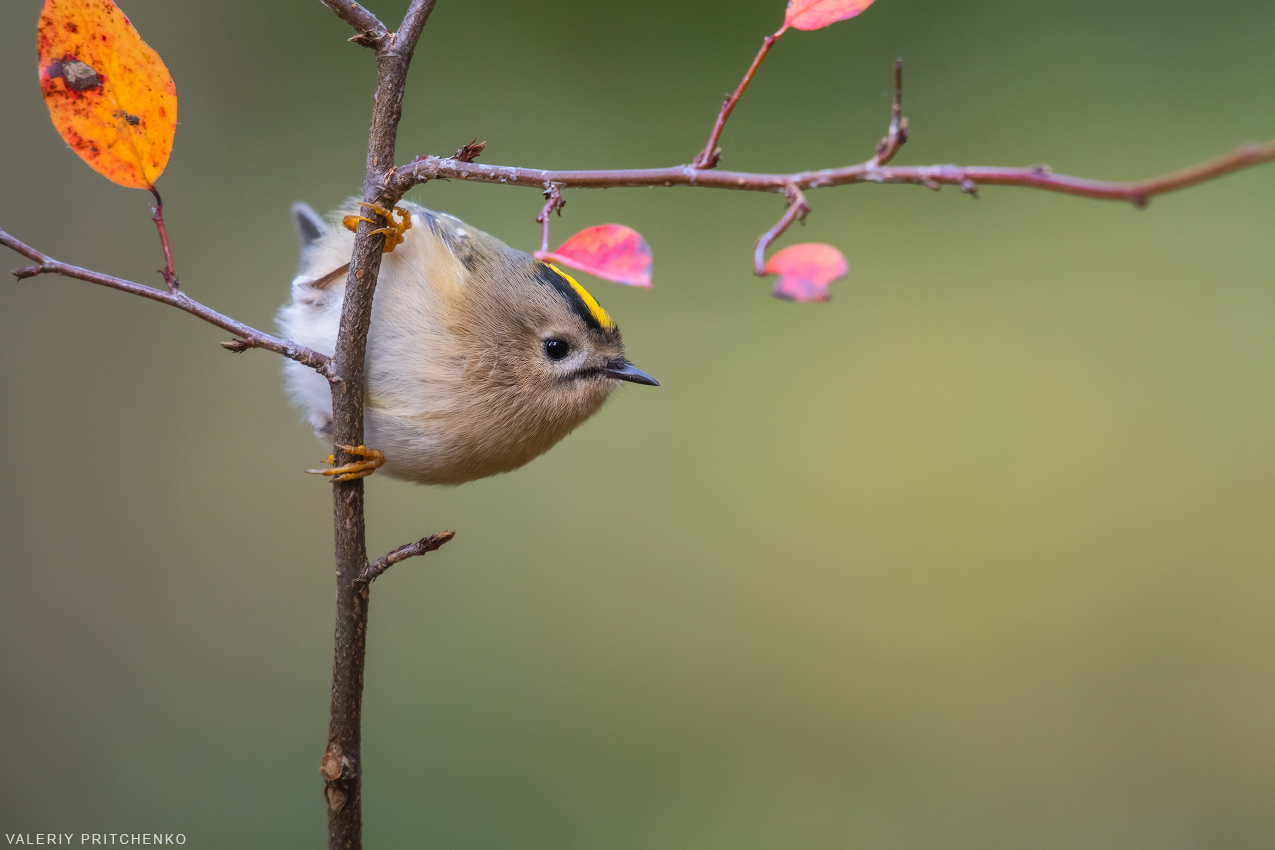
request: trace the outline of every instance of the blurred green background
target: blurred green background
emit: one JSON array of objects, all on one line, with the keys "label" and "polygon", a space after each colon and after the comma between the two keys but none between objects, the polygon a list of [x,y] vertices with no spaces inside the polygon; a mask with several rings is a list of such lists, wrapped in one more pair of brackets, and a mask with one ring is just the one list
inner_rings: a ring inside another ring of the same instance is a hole
[{"label": "blurred green background", "polygon": [[[445,527],[459,534],[441,553],[399,567],[374,586],[365,713],[365,820],[369,847],[710,849],[831,848],[1250,848],[1275,846],[1275,338],[1273,165],[1153,201],[1148,210],[1016,189],[986,188],[979,202],[951,190],[866,186],[815,191],[809,224],[782,240],[834,242],[855,268],[827,306],[778,303],[750,272],[752,241],[783,212],[774,196],[686,190],[572,191],[554,238],[606,220],[638,227],[656,254],[653,292],[589,283],[624,329],[631,357],[665,386],[627,390],[562,446],[517,473],[451,490],[368,481],[372,555]],[[5,763],[0,779],[3,832],[183,832],[195,848],[314,848],[325,841],[319,762],[326,736],[333,595],[329,487],[299,472],[327,454],[283,396],[278,357],[218,349],[226,335],[172,309],[68,280],[0,282],[0,397],[5,483],[0,490],[0,647]],[[825,167],[866,159],[887,123],[893,57],[905,56],[913,138],[897,162],[1031,165],[1110,180],[1152,176],[1275,134],[1275,4],[882,0],[857,20],[782,40],[726,130],[724,166],[761,171]],[[323,211],[360,188],[374,66],[340,21],[314,1],[121,2],[177,79],[182,119],[163,190],[182,283],[194,297],[258,327],[269,328],[297,264],[289,204],[302,198]],[[782,15],[784,2],[441,2],[422,40],[405,102],[399,160],[485,138],[487,163],[570,168],[658,166],[688,161],[703,142],[718,105]],[[61,259],[158,285],[160,258],[145,196],[92,174],[57,138],[39,95],[33,49],[38,0],[0,3],[0,226]],[[410,195],[530,250],[538,243],[536,191],[454,183],[423,186]],[[395,23],[406,0],[374,0],[375,11]]]}]

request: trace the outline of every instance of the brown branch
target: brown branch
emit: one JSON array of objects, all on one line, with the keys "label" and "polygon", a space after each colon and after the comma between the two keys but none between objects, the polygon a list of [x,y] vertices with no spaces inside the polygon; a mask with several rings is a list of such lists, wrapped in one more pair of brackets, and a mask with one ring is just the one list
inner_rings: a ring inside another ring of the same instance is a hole
[{"label": "brown branch", "polygon": [[384,573],[392,566],[405,560],[435,551],[455,537],[455,531],[444,531],[421,539],[413,543],[402,546],[366,566],[354,581],[355,589],[367,597],[369,584]]},{"label": "brown branch", "polygon": [[19,280],[31,278],[41,274],[54,274],[103,286],[176,307],[217,327],[237,335],[241,339],[221,344],[232,351],[239,352],[254,347],[274,352],[314,369],[326,377],[332,377],[331,358],[303,346],[266,334],[217,312],[189,297],[179,290],[166,291],[56,261],[0,229],[0,244],[35,262],[34,266],[21,268],[14,271]]},{"label": "brown branch", "polygon": [[1022,168],[944,165],[897,167],[878,167],[870,161],[840,168],[782,174],[700,170],[688,165],[649,169],[576,171],[556,171],[458,162],[452,159],[424,157],[398,169],[393,180],[400,192],[433,179],[450,179],[540,188],[552,182],[563,188],[592,188],[686,186],[781,193],[792,187],[805,190],[860,183],[913,184],[934,188],[954,184],[969,192],[981,185],[1004,185],[1039,189],[1091,198],[1130,202],[1142,207],[1151,196],[1185,188],[1275,159],[1275,140],[1260,144],[1249,143],[1231,153],[1170,174],[1136,182],[1107,182],[1053,173],[1046,165]]},{"label": "brown branch", "polygon": [[373,49],[379,50],[390,33],[375,15],[354,0],[320,0],[339,17],[360,33],[348,40]]},{"label": "brown branch", "polygon": [[[369,601],[354,585],[367,563],[363,479],[333,483],[337,591],[334,657],[328,745],[321,766],[328,809],[328,845],[331,850],[359,850],[361,846],[361,711]],[[357,230],[347,280],[335,356],[337,377],[332,387],[335,462],[339,465],[352,460],[339,445],[359,446],[364,442],[364,363],[373,297],[381,261],[384,237],[371,232],[382,225],[361,221]],[[370,127],[363,196],[364,202],[391,209],[404,194],[393,179],[398,125],[408,69],[420,35],[435,4],[435,0],[412,0],[398,32],[375,41],[378,81]],[[352,4],[324,2],[348,20]]]},{"label": "brown branch", "polygon": [[787,29],[786,25],[772,35],[766,36],[760,49],[735,91],[724,101],[704,149],[697,154],[692,163],[692,167],[698,169],[713,169],[721,159],[721,152],[717,145],[727,120],[773,45]]},{"label": "brown branch", "polygon": [[903,61],[901,57],[895,60],[895,91],[892,106],[891,119],[886,136],[882,138],[878,144],[875,156],[869,162],[875,167],[883,166],[889,163],[908,138],[908,121],[902,114],[903,80]]},{"label": "brown branch", "polygon": [[162,199],[157,190],[152,187],[150,190],[156,201],[156,207],[151,218],[157,227],[165,260],[165,267],[161,272],[166,285],[170,292],[175,293],[179,290],[178,280],[176,275],[168,236],[163,214],[163,204]]},{"label": "brown branch", "polygon": [[770,244],[787,230],[792,223],[797,220],[804,220],[810,208],[802,192],[794,186],[787,194],[789,206],[777,224],[759,238],[756,245],[754,258],[755,274],[759,276],[765,276],[765,251]]}]

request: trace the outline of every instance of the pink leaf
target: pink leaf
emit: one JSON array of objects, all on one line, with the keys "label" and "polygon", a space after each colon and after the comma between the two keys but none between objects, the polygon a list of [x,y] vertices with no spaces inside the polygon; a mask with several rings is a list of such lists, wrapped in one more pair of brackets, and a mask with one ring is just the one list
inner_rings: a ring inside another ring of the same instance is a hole
[{"label": "pink leaf", "polygon": [[872,4],[873,0],[789,0],[784,26],[802,30],[817,30],[836,22],[856,17]]},{"label": "pink leaf", "polygon": [[786,300],[805,302],[813,301],[824,302],[829,300],[829,284],[849,274],[849,264],[842,252],[830,245],[819,243],[803,243],[789,246],[775,253],[767,262],[764,269],[767,274],[776,274],[781,277],[773,292],[775,297]]},{"label": "pink leaf", "polygon": [[651,288],[652,255],[648,245],[637,231],[619,224],[606,224],[588,228],[569,238],[554,252],[537,251],[535,255],[538,260],[558,263],[616,283],[645,288]]}]

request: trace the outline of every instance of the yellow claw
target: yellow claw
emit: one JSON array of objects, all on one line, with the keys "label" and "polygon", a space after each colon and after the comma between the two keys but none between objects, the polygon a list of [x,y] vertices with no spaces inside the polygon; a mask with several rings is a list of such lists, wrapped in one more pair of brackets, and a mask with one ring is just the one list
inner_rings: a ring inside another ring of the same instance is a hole
[{"label": "yellow claw", "polygon": [[326,460],[331,468],[306,470],[307,473],[328,476],[335,476],[335,481],[349,481],[367,477],[386,462],[385,456],[379,450],[371,449],[364,445],[354,446],[338,445],[342,450],[349,454],[365,458],[367,460],[352,462],[339,466],[335,466],[335,455],[329,455]]},{"label": "yellow claw", "polygon": [[[382,234],[385,238],[383,252],[388,253],[404,241],[404,233],[412,227],[412,219],[409,211],[405,209],[396,207],[392,210],[388,210],[378,205],[358,201],[358,205],[363,206],[378,214],[389,223],[385,226],[372,231],[373,234]],[[359,221],[376,224],[372,219],[362,216],[349,215],[342,219],[343,226],[352,231],[356,231]],[[398,218],[397,223],[394,216]]]}]

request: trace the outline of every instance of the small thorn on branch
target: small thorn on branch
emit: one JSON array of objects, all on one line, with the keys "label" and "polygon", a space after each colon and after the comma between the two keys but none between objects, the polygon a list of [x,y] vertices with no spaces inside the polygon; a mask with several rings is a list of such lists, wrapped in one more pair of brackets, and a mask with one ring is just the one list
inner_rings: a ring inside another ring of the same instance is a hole
[{"label": "small thorn on branch", "polygon": [[233,353],[242,353],[255,347],[252,341],[244,339],[238,339],[234,340],[221,342],[220,346]]},{"label": "small thorn on branch", "polygon": [[1140,210],[1145,209],[1149,206],[1149,197],[1145,194],[1136,194],[1131,198],[1131,202],[1135,208]]},{"label": "small thorn on branch", "polygon": [[488,144],[484,141],[480,142],[476,138],[470,143],[468,143],[459,148],[451,158],[460,162],[471,163],[475,161],[483,152]]},{"label": "small thorn on branch", "polygon": [[379,49],[386,34],[369,31],[358,34],[347,39],[348,42],[372,49]]},{"label": "small thorn on branch", "polygon": [[454,531],[445,531],[424,538],[411,544],[404,545],[366,566],[352,583],[352,587],[366,594],[369,584],[395,564],[413,557],[420,556],[438,549],[456,536]]},{"label": "small thorn on branch", "polygon": [[975,199],[979,199],[978,188],[977,184],[973,180],[966,178],[960,184],[960,191],[965,194],[969,195]]}]

